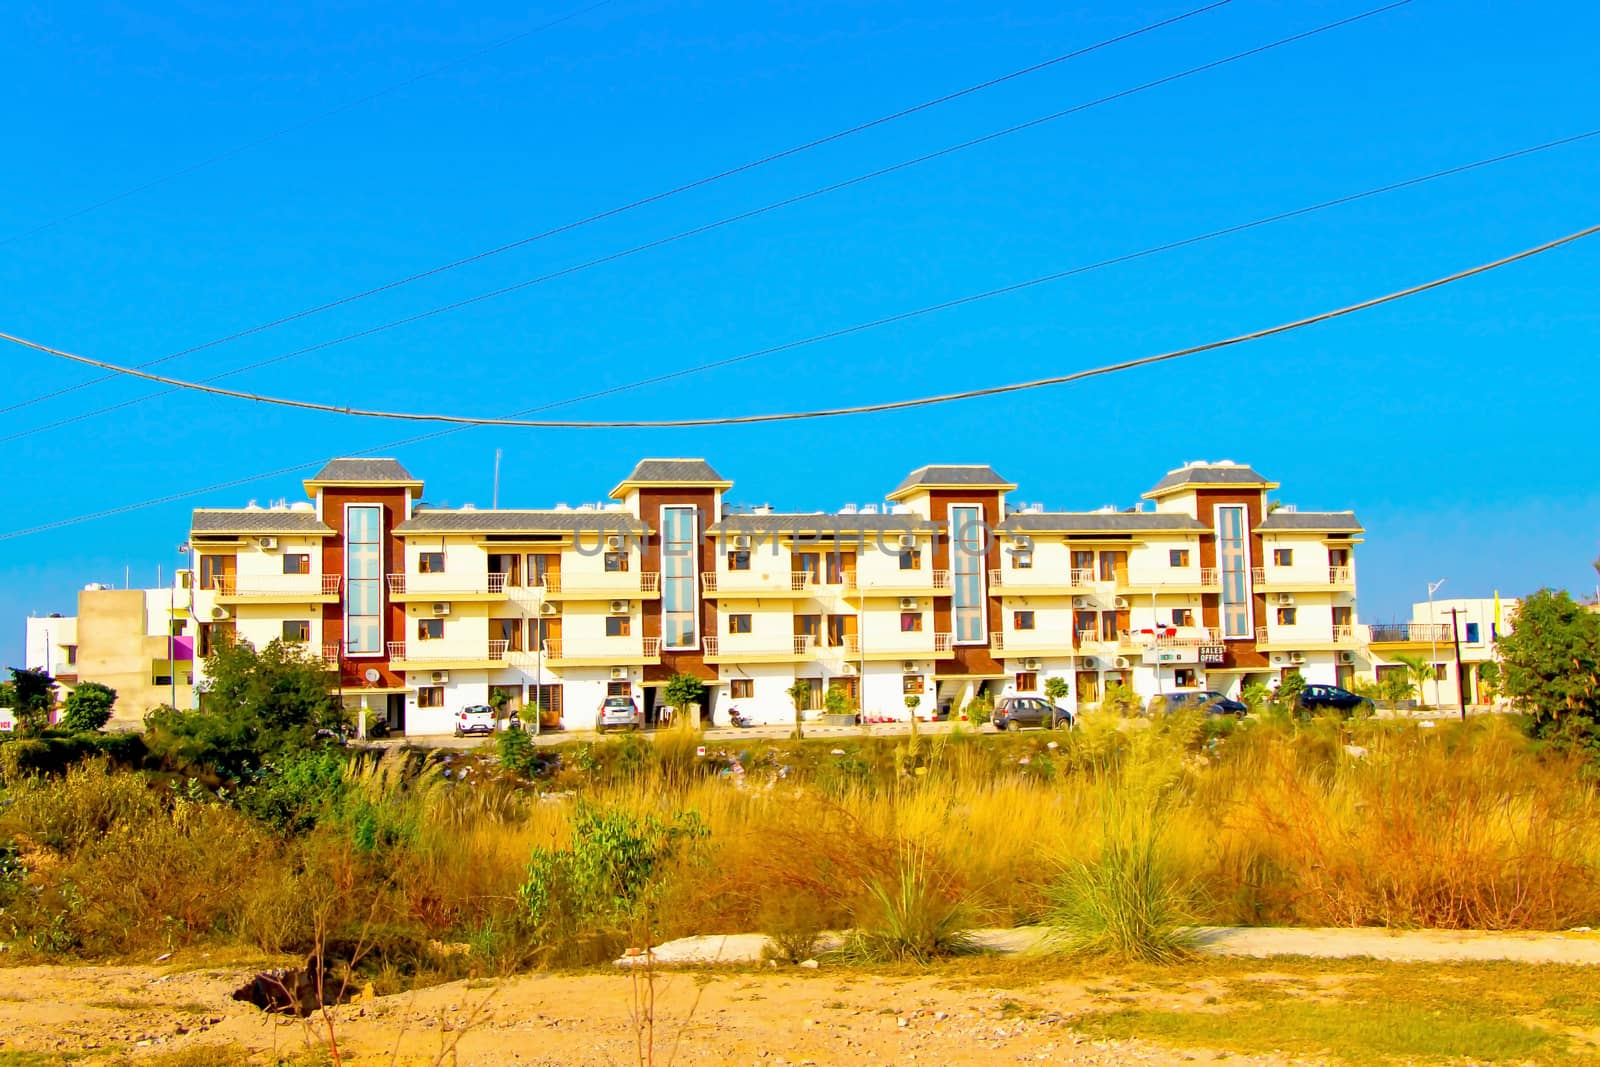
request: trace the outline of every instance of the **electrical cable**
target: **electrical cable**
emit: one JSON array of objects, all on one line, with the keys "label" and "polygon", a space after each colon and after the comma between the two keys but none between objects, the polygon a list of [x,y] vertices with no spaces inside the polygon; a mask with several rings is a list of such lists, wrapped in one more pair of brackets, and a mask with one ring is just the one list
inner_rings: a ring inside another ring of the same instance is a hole
[{"label": "electrical cable", "polygon": [[[1408,4],[1411,0],[1397,1],[1170,75],[936,151],[652,241],[453,302],[228,370],[199,380],[208,384],[440,315],[660,247],[862,183],[1188,77],[1311,37]],[[170,389],[139,396],[0,437],[0,444],[64,427],[127,408],[172,393]],[[143,369],[174,357],[165,357],[138,366]],[[115,373],[94,381],[118,377]],[[148,380],[163,381],[158,375]]]},{"label": "electrical cable", "polygon": [[1267,338],[1413,296],[1536,256],[1600,232],[1598,224],[1507,256],[1377,297],[1249,333],[1063,375],[903,400],[802,411],[668,420],[530,420],[356,408],[232,390],[157,375],[66,352],[2,332],[0,339],[76,362],[208,394],[281,407],[354,417],[457,425],[557,429],[698,428],[806,420],[895,411],[1018,392],[1087,379]]},{"label": "electrical cable", "polygon": [[[1226,6],[1233,0],[1216,0],[1191,10],[917,104],[695,180],[471,255],[198,344],[144,363],[142,367],[153,366],[234,341],[417,282],[477,262],[640,208],[848,137],[982,91]],[[115,374],[91,379],[0,408],[0,415],[115,379]],[[281,358],[304,354],[308,349]]]}]

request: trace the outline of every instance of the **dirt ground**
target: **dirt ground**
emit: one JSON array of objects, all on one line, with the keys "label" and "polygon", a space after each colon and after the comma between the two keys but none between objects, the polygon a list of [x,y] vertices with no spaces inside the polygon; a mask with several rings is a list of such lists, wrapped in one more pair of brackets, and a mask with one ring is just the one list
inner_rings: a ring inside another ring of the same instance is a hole
[{"label": "dirt ground", "polygon": [[[854,971],[666,971],[656,976],[653,1058],[641,1059],[634,995],[648,995],[642,976],[629,974],[530,975],[497,981],[464,981],[333,1008],[333,1029],[344,1063],[497,1065],[748,1064],[763,1067],[846,1064],[852,1067],[913,1063],[966,1065],[1035,1062],[1077,1065],[1143,1063],[1282,1065],[1322,1061],[1168,1049],[1142,1042],[1092,1041],[1074,1033],[1068,1019],[1071,1013],[1129,1003],[1128,990],[1108,990],[1075,981],[989,985],[981,975],[968,982],[948,974],[877,977]],[[272,1063],[327,1043],[325,1024],[268,1016],[229,997],[251,970],[243,965],[171,971],[160,966],[0,968],[0,1063],[35,1063],[18,1052],[93,1058],[120,1054],[157,1063],[202,1044],[235,1050],[241,1063]],[[1198,1007],[1211,992],[1203,980],[1184,988],[1139,991],[1138,1001],[1161,1007]]]}]

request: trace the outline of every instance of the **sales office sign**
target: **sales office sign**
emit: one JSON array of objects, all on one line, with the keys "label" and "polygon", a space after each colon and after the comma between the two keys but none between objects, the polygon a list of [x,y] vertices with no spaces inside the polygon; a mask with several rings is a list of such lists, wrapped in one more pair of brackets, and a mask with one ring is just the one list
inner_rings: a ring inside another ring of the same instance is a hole
[{"label": "sales office sign", "polygon": [[15,722],[13,709],[5,708],[0,708],[0,732],[10,732],[14,731]]}]

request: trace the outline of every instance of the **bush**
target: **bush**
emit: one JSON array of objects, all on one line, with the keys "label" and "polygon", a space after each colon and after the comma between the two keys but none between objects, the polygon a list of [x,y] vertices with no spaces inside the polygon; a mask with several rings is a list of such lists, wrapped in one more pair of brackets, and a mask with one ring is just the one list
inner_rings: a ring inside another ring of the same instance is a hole
[{"label": "bush", "polygon": [[912,962],[925,965],[938,958],[978,951],[971,934],[973,910],[950,875],[935,868],[925,848],[902,845],[897,866],[888,876],[873,878],[866,883],[866,895],[855,917],[855,925],[841,950],[846,958],[871,963]]},{"label": "bush", "polygon": [[84,733],[98,731],[110,720],[117,695],[114,689],[96,682],[81,682],[66,698],[59,726],[69,732]]},{"label": "bush", "polygon": [[322,820],[337,813],[346,792],[344,779],[345,759],[341,753],[325,749],[288,755],[276,763],[267,766],[255,780],[234,794],[235,804],[240,810],[285,834],[303,834]]}]

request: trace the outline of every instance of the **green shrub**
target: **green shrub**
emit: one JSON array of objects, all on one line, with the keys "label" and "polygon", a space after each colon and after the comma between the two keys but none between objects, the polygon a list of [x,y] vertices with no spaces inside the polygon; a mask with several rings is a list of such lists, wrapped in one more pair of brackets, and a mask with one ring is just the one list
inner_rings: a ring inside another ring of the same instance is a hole
[{"label": "green shrub", "polygon": [[117,695],[114,689],[96,682],[87,681],[81,683],[66,697],[63,713],[59,721],[60,727],[74,733],[98,732],[110,720]]},{"label": "green shrub", "polygon": [[895,869],[890,874],[867,880],[865,897],[857,910],[854,927],[840,952],[848,959],[871,963],[912,962],[925,965],[938,958],[975,952],[977,948],[971,934],[973,910],[948,875],[934,868],[925,849],[903,844]]},{"label": "green shrub", "polygon": [[345,760],[341,753],[325,749],[288,755],[264,768],[259,776],[234,794],[234,802],[240,810],[282,833],[297,834],[306,832],[323,819],[337,813],[346,792],[344,776]]}]

